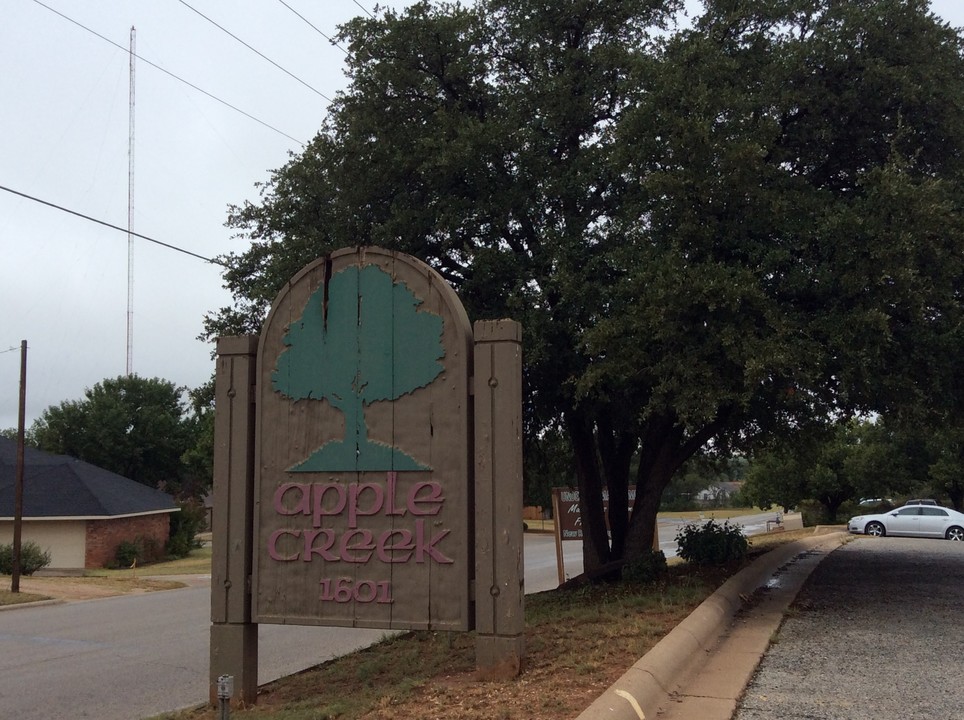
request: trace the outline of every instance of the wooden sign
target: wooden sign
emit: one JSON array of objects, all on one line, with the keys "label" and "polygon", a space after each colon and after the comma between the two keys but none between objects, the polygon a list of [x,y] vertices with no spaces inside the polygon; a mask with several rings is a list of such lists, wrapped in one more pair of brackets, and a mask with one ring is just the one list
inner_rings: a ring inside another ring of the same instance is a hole
[{"label": "wooden sign", "polygon": [[[555,531],[555,539],[558,579],[560,584],[564,583],[566,579],[564,554],[562,540],[582,540],[584,536],[581,513],[579,491],[575,489],[553,488],[551,494]],[[604,515],[607,526],[609,528],[609,490],[604,488],[602,492]],[[631,514],[632,508],[636,495],[636,488],[631,486],[628,490],[628,502],[627,513]],[[654,528],[653,550],[659,550],[658,531]]]},{"label": "wooden sign", "polygon": [[[575,489],[553,488],[552,493],[553,512],[558,536],[560,540],[568,540],[583,539],[583,530],[579,498],[579,491]],[[607,489],[602,489],[603,505],[606,521],[608,525],[609,494]],[[627,513],[631,513],[632,507],[636,494],[636,488],[631,486],[628,490],[628,500]]]},{"label": "wooden sign", "polygon": [[261,334],[258,354],[254,497],[253,620],[259,622],[389,628],[466,630],[471,627],[470,581],[474,574],[469,385],[473,334],[462,305],[446,282],[433,269],[409,256],[375,248],[345,249],[312,263],[290,281],[276,299]]}]

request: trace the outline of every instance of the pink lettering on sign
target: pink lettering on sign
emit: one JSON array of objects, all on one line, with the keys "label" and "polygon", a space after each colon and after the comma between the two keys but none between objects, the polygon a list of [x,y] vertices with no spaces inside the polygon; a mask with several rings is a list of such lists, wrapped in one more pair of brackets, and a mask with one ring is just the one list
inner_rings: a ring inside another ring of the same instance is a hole
[{"label": "pink lettering on sign", "polygon": [[[454,563],[453,559],[447,556],[438,546],[451,531],[446,529],[433,534],[425,529],[425,520],[414,520],[415,531],[403,530],[387,530],[376,536],[369,530],[349,529],[340,535],[331,529],[313,529],[309,530],[287,529],[276,530],[269,537],[267,545],[269,557],[276,561],[287,562],[299,560],[309,562],[316,556],[330,562],[367,563],[374,555],[381,561],[387,563],[406,563],[414,558],[415,563],[421,564],[430,559],[441,564]],[[293,540],[284,540],[286,536]]]},{"label": "pink lettering on sign", "polygon": [[[445,499],[441,483],[428,481],[415,483],[400,498],[396,473],[388,472],[385,485],[373,482],[343,484],[337,483],[286,483],[278,486],[273,499],[274,510],[280,515],[311,517],[312,527],[308,529],[285,528],[274,530],[268,538],[267,551],[271,560],[283,562],[320,560],[364,565],[373,559],[387,564],[424,563],[433,561],[440,564],[455,563],[441,547],[446,537],[450,535],[450,529],[434,530],[426,525],[426,518],[439,515]],[[395,518],[412,516],[410,527],[389,529],[379,532],[359,527],[365,518],[377,515]],[[326,518],[344,517],[345,526],[340,529],[320,527]]]},{"label": "pink lettering on sign", "polygon": [[362,581],[355,584],[352,578],[338,578],[334,582],[329,578],[320,580],[320,592],[319,599],[326,602],[345,603],[353,601],[364,604],[375,602],[379,604],[390,604],[394,602],[391,593],[391,583],[387,581]]},{"label": "pink lettering on sign", "polygon": [[321,527],[323,517],[339,516],[347,512],[348,528],[357,528],[359,517],[381,515],[390,516],[425,516],[438,515],[445,500],[441,484],[436,482],[420,482],[412,486],[400,505],[397,495],[397,474],[389,471],[385,487],[377,483],[352,483],[346,486],[338,483],[288,483],[280,485],[274,495],[274,509],[280,516],[311,515],[314,528]]}]

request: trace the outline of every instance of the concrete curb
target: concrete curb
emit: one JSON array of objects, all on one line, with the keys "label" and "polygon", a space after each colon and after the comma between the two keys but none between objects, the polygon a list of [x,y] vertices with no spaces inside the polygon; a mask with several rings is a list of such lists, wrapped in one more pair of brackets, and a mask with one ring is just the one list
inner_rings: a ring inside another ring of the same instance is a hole
[{"label": "concrete curb", "polygon": [[0,606],[0,612],[26,608],[32,608],[52,605],[63,604],[65,601],[61,599],[49,599],[47,600],[43,600],[5,605]]},{"label": "concrete curb", "polygon": [[821,544],[838,542],[847,534],[834,532],[796,541],[775,549],[763,556],[728,580],[638,661],[579,716],[576,720],[639,720],[646,717],[655,717],[660,704],[674,689],[677,682],[699,651],[708,652],[757,588],[764,587],[771,576],[798,556]]}]

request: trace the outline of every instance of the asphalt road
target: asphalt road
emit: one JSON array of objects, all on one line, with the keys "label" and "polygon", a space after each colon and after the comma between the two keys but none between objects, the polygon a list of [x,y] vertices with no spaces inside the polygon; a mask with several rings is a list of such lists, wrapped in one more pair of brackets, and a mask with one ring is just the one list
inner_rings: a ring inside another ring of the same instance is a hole
[{"label": "asphalt road", "polygon": [[[207,696],[210,590],[206,580],[200,587],[0,612],[0,717],[21,720],[48,720],[89,718],[99,720],[129,720],[204,702]],[[263,683],[374,642],[384,635],[384,631],[262,625],[259,629],[260,660],[259,681]]]},{"label": "asphalt road", "polygon": [[859,717],[880,720],[955,720],[964,717],[964,685],[961,680],[964,627],[960,615],[964,604],[964,543],[925,539],[860,537],[824,558],[802,590],[744,695],[735,720],[852,720]]}]

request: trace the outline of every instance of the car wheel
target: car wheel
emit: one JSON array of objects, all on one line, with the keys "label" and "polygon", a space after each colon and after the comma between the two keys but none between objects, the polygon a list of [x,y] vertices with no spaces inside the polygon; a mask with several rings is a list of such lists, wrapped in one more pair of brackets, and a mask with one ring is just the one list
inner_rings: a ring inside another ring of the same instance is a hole
[{"label": "car wheel", "polygon": [[946,537],[948,540],[959,541],[964,541],[964,528],[955,526],[948,529],[946,533]]},{"label": "car wheel", "polygon": [[884,526],[880,523],[875,521],[868,524],[865,529],[865,534],[870,535],[877,537],[883,537],[886,533]]}]

